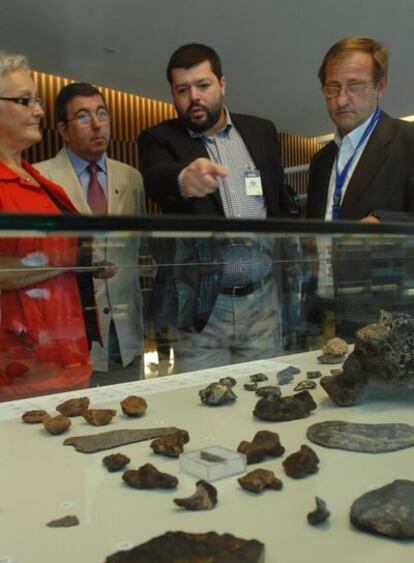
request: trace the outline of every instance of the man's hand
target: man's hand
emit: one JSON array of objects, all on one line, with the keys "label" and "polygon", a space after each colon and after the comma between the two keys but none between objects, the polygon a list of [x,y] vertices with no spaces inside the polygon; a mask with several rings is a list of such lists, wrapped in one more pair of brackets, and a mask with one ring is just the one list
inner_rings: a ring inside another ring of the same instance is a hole
[{"label": "man's hand", "polygon": [[380,222],[380,221],[376,216],[370,215],[361,219],[360,222],[364,223],[379,224]]},{"label": "man's hand", "polygon": [[225,167],[206,158],[197,158],[181,172],[180,179],[180,184],[183,195],[190,197],[204,197],[216,191],[219,187],[217,178],[225,177],[228,173]]}]

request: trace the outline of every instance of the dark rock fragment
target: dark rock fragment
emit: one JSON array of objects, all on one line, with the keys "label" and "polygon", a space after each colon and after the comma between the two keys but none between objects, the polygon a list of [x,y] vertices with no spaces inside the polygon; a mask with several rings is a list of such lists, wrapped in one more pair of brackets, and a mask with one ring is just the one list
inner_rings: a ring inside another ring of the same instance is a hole
[{"label": "dark rock fragment", "polygon": [[253,382],[259,383],[261,382],[268,381],[268,376],[263,373],[257,373],[249,376],[250,381]]},{"label": "dark rock fragment", "polygon": [[310,474],[318,472],[318,467],[319,459],[315,452],[311,448],[306,445],[302,445],[299,451],[292,454],[285,459],[282,464],[287,475],[293,478],[302,478]]},{"label": "dark rock fragment", "polygon": [[205,480],[200,480],[196,482],[196,492],[192,496],[185,498],[177,498],[173,499],[174,503],[178,506],[191,510],[208,510],[213,508],[217,503],[217,489]]},{"label": "dark rock fragment", "polygon": [[219,379],[219,384],[225,385],[230,388],[235,386],[237,383],[237,382],[234,378],[230,377],[226,377]]},{"label": "dark rock fragment", "polygon": [[320,363],[325,364],[334,364],[343,363],[346,357],[347,356],[345,356],[341,354],[329,354],[325,353],[317,357],[317,359]]},{"label": "dark rock fragment", "polygon": [[176,488],[178,484],[178,480],[175,476],[165,473],[160,472],[151,464],[147,463],[139,468],[138,470],[128,470],[123,473],[122,478],[130,487],[140,489],[151,489],[158,488],[169,489]]},{"label": "dark rock fragment", "polygon": [[170,457],[178,457],[184,450],[184,444],[188,443],[190,438],[188,432],[185,430],[178,430],[174,433],[165,435],[153,441],[150,446],[155,453],[163,455]]},{"label": "dark rock fragment", "polygon": [[200,454],[200,458],[211,463],[224,462],[226,461],[226,459],[220,456],[211,453],[201,449]]},{"label": "dark rock fragment", "polygon": [[89,406],[89,398],[85,397],[70,399],[60,404],[55,409],[62,414],[68,417],[74,417],[81,416],[85,410],[87,410]]},{"label": "dark rock fragment", "polygon": [[111,454],[103,458],[103,462],[109,472],[115,472],[120,470],[124,468],[130,462],[130,458],[123,454],[119,453],[115,454]]},{"label": "dark rock fragment", "polygon": [[279,435],[276,433],[264,430],[262,431],[258,431],[255,435],[252,442],[242,441],[238,446],[237,451],[246,455],[246,460],[247,464],[260,463],[266,456],[273,457],[278,457],[284,454],[285,448],[280,444]]},{"label": "dark rock fragment", "polygon": [[109,424],[112,420],[115,415],[116,417],[116,410],[110,409],[90,409],[83,412],[83,416],[86,421],[90,424],[96,426],[101,426]]},{"label": "dark rock fragment", "polygon": [[45,428],[50,434],[57,435],[61,434],[67,430],[71,426],[71,422],[69,418],[63,415],[58,415],[56,416],[43,418],[42,422]]},{"label": "dark rock fragment", "polygon": [[414,427],[407,424],[399,423],[370,424],[356,423],[352,423],[341,421],[326,421],[321,423],[317,423],[309,427],[307,431],[307,436],[310,441],[329,448],[336,448],[350,451],[354,451],[370,453],[380,453],[394,451],[414,446]]},{"label": "dark rock fragment", "polygon": [[351,508],[350,517],[351,521],[357,528],[370,533],[382,535],[394,538],[414,538],[414,482],[407,480],[396,480],[391,483],[382,487],[364,494],[353,502]]},{"label": "dark rock fragment", "polygon": [[43,410],[30,410],[32,411],[27,411],[23,414],[21,418],[24,423],[33,424],[44,422],[42,421],[49,416],[47,412]]},{"label": "dark rock fragment", "polygon": [[307,514],[307,520],[310,525],[317,525],[325,521],[329,518],[330,514],[329,510],[327,509],[326,502],[319,497],[315,496],[316,505],[316,509],[312,511]]},{"label": "dark rock fragment", "polygon": [[79,525],[79,520],[77,516],[73,515],[68,515],[61,518],[49,521],[46,525],[46,526],[51,527],[70,527]]},{"label": "dark rock fragment", "polygon": [[322,372],[318,371],[308,371],[306,374],[307,378],[310,379],[316,379],[322,377]]},{"label": "dark rock fragment", "polygon": [[211,383],[205,388],[199,391],[199,395],[203,403],[212,406],[225,405],[223,404],[233,403],[237,399],[237,395],[233,392],[231,388],[226,385],[219,383]]},{"label": "dark rock fragment", "polygon": [[257,388],[256,391],[256,395],[262,397],[281,397],[281,390],[279,386],[275,386],[267,385],[266,386],[262,386]]},{"label": "dark rock fragment", "polygon": [[256,493],[261,493],[264,489],[268,489],[279,490],[283,487],[283,483],[280,479],[276,478],[273,471],[262,469],[259,468],[248,473],[242,477],[237,479],[242,488],[248,491]]},{"label": "dark rock fragment", "polygon": [[144,415],[147,409],[147,404],[144,398],[134,395],[130,395],[121,401],[121,406],[122,412],[126,415],[130,417],[140,417]]},{"label": "dark rock fragment", "polygon": [[245,383],[243,386],[245,390],[250,391],[256,391],[257,387],[258,387],[258,383],[254,382],[252,383]]},{"label": "dark rock fragment", "polygon": [[292,382],[293,380],[293,376],[300,373],[300,369],[294,366],[288,366],[288,367],[281,370],[276,374],[277,380],[279,385],[284,385]]},{"label": "dark rock fragment", "polygon": [[309,416],[310,412],[316,408],[316,404],[308,391],[303,391],[292,396],[277,398],[278,397],[263,398],[258,401],[253,412],[254,416],[262,420],[283,421],[298,419]]},{"label": "dark rock fragment", "polygon": [[174,432],[178,430],[176,427],[161,427],[159,428],[137,429],[123,429],[89,435],[71,437],[66,439],[63,444],[74,446],[76,450],[82,453],[92,453],[109,449],[132,443],[148,440]]},{"label": "dark rock fragment", "polygon": [[307,379],[300,382],[295,386],[294,391],[295,392],[299,392],[299,391],[315,389],[317,385],[315,381],[308,379]]},{"label": "dark rock fragment", "polygon": [[128,551],[120,551],[108,557],[105,563],[133,563],[137,562],[154,563],[182,563],[186,562],[197,563],[207,562],[212,563],[264,563],[264,544],[256,540],[245,540],[229,534],[220,535],[214,532],[200,534],[181,532],[166,532],[166,533]]}]

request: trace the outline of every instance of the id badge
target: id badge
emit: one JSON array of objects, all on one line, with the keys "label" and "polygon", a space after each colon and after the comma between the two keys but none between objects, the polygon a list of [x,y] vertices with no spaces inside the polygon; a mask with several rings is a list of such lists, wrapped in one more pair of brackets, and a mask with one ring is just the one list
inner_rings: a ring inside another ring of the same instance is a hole
[{"label": "id badge", "polygon": [[251,196],[263,196],[263,192],[262,187],[260,171],[258,170],[248,170],[244,172],[245,187],[246,191],[246,195]]}]

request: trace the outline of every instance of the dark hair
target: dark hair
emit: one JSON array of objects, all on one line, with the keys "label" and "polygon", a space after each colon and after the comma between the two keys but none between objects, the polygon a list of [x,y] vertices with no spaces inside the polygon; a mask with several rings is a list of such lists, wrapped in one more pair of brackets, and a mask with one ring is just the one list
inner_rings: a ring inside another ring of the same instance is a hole
[{"label": "dark hair", "polygon": [[210,47],[202,44],[192,43],[181,46],[175,50],[169,61],[166,72],[167,78],[170,84],[172,83],[172,70],[176,68],[182,68],[189,69],[205,61],[209,61],[213,72],[219,80],[222,78],[222,68],[220,59],[217,53]]},{"label": "dark hair", "polygon": [[68,118],[67,111],[67,104],[74,98],[80,96],[99,96],[103,99],[101,92],[91,84],[82,82],[74,82],[63,87],[57,95],[55,107],[57,122],[66,122]]},{"label": "dark hair", "polygon": [[369,54],[372,58],[374,66],[373,79],[376,84],[382,78],[388,75],[388,50],[384,45],[373,39],[368,37],[350,36],[342,39],[332,46],[325,55],[318,72],[318,76],[323,87],[326,79],[325,73],[328,62],[334,59],[344,58],[355,52],[360,51]]}]

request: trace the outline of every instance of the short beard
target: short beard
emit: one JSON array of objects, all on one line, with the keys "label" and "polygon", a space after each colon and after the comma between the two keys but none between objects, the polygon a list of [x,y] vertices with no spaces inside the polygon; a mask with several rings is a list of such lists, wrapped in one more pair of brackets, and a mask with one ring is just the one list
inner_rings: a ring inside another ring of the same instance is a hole
[{"label": "short beard", "polygon": [[191,119],[190,114],[192,108],[196,107],[201,105],[196,103],[190,105],[188,109],[185,113],[181,115],[182,119],[185,121],[187,128],[193,131],[198,133],[202,133],[211,129],[219,120],[222,114],[223,106],[222,99],[217,104],[211,108],[206,108],[205,106],[201,106],[206,113],[206,119],[202,122],[198,123],[194,123]]}]

